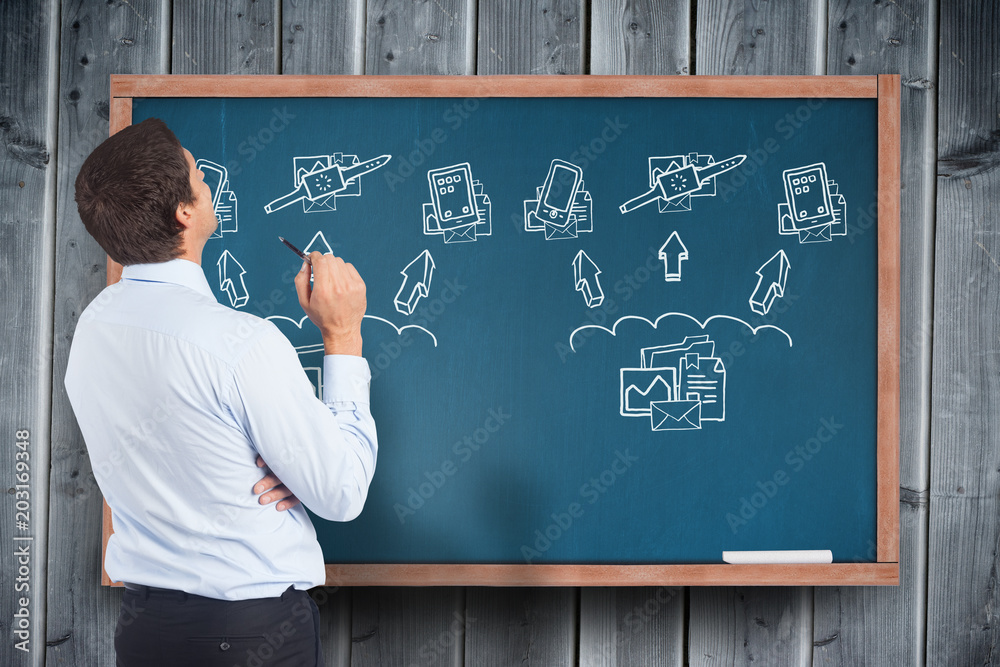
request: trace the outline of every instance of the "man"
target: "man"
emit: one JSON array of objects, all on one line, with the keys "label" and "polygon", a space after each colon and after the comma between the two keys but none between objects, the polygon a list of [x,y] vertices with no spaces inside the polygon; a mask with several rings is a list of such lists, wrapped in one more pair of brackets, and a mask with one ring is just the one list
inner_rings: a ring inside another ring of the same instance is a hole
[{"label": "man", "polygon": [[[305,590],[324,583],[324,564],[315,531],[302,504],[326,520],[348,521],[360,514],[375,467],[377,442],[367,394],[371,371],[362,355],[360,325],[366,309],[365,285],[353,266],[334,256],[313,253],[294,279],[301,306],[322,334],[325,351],[323,399],[317,399],[290,343],[270,322],[218,304],[200,266],[202,248],[217,226],[209,189],[190,154],[161,120],[151,119],[125,129],[103,142],[86,160],[76,181],[76,201],[85,226],[111,258],[123,265],[122,281],[105,289],[80,316],[64,382],[86,443],[96,479],[112,511],[114,533],[107,546],[105,567],[110,577],[126,583],[115,638],[118,665],[322,665],[317,610]],[[265,460],[271,472],[260,479]]]}]

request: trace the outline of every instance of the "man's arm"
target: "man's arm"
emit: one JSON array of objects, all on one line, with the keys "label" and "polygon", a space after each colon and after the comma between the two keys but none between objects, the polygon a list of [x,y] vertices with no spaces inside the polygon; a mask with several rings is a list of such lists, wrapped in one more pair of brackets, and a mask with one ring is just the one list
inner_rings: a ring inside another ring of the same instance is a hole
[{"label": "man's arm", "polygon": [[234,416],[241,422],[272,473],[254,487],[255,494],[262,486],[268,487],[263,504],[281,499],[283,506],[293,501],[283,500],[292,494],[312,511],[329,520],[351,520],[361,511],[374,470],[377,451],[375,427],[368,408],[369,367],[361,355],[360,327],[366,305],[364,284],[354,267],[333,256],[312,253],[312,271],[305,262],[295,282],[303,308],[322,333],[327,354],[324,359],[323,402],[317,400],[291,345],[276,329],[266,332],[236,367],[231,402]]}]

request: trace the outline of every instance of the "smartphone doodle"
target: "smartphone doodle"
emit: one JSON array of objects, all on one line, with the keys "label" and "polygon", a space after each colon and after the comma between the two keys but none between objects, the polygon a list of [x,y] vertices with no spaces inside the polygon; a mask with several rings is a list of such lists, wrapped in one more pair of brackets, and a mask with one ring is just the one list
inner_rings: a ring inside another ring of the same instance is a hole
[{"label": "smartphone doodle", "polygon": [[582,169],[576,165],[555,158],[551,164],[534,212],[538,225],[548,223],[561,226],[568,223],[575,198],[583,179]]},{"label": "smartphone doodle", "polygon": [[237,209],[237,197],[229,188],[227,169],[221,165],[205,159],[198,159],[195,167],[202,172],[204,181],[210,190],[213,208],[218,221],[218,226],[211,238],[221,238],[224,232],[238,232]]}]

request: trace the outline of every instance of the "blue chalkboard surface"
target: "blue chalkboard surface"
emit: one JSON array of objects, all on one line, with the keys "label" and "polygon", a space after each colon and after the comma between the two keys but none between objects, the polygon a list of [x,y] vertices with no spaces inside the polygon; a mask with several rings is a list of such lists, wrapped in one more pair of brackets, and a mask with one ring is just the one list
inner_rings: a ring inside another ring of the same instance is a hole
[{"label": "blue chalkboard surface", "polygon": [[221,303],[272,319],[298,349],[305,370],[318,389],[322,385],[320,337],[297,303],[292,278],[301,262],[277,241],[279,234],[303,249],[335,252],[355,265],[368,285],[368,313],[361,333],[373,376],[371,398],[380,444],[376,475],[362,516],[344,525],[314,519],[328,563],[719,563],[725,550],[831,550],[837,562],[874,562],[876,557],[877,111],[875,99],[565,98],[366,98],[134,99],[131,119],[162,117],[199,161],[212,188],[221,227],[205,249],[203,267]]}]

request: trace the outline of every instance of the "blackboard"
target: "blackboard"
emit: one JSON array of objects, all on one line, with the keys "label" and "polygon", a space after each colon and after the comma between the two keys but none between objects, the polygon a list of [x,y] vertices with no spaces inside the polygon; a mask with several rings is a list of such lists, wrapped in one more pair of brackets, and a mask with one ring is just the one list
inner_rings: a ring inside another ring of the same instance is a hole
[{"label": "blackboard", "polygon": [[[643,78],[545,83],[559,95],[504,79],[470,85],[437,78],[430,87],[363,77],[349,95],[336,77],[296,78],[296,87],[270,77],[233,96],[210,85],[191,95],[191,79],[156,78],[156,92],[117,92],[131,101],[131,122],[161,117],[198,160],[212,188],[221,225],[204,250],[203,268],[221,303],[269,318],[289,337],[317,391],[322,383],[320,334],[299,309],[291,279],[301,262],[278,242],[279,234],[301,248],[331,250],[356,265],[368,287],[368,315],[361,331],[372,372],[371,398],[380,444],[377,472],[362,516],[349,523],[314,522],[334,579],[349,583],[428,583],[416,573],[434,572],[439,583],[476,583],[474,572],[586,572],[567,568],[616,566],[600,582],[626,582],[639,571],[666,579],[681,566],[697,565],[723,579],[743,566],[723,564],[723,551],[829,550],[842,579],[887,582],[895,569],[892,496],[884,486],[898,448],[889,425],[899,382],[892,375],[898,269],[891,260],[897,229],[885,164],[894,164],[881,85],[874,77],[836,81],[788,78],[733,82],[685,95],[673,80]],[[823,580],[807,567],[800,576]]]}]

